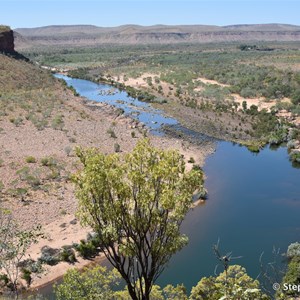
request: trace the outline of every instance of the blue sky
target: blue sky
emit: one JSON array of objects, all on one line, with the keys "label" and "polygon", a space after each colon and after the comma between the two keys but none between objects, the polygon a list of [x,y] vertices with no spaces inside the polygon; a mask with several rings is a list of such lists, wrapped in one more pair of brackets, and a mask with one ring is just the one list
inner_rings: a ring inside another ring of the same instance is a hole
[{"label": "blue sky", "polygon": [[174,1],[168,0],[161,1],[157,0],[137,0],[133,1],[121,0],[48,0],[34,0],[30,1],[22,0],[0,0],[0,24],[4,24],[9,25],[13,28],[22,27],[36,27],[50,25],[88,24],[100,26],[116,26],[124,24],[138,24],[143,25],[166,24],[193,24],[216,25],[244,24],[267,23],[280,23],[300,25],[300,0],[234,0],[230,1],[224,0],[189,0],[185,1],[181,0]]}]

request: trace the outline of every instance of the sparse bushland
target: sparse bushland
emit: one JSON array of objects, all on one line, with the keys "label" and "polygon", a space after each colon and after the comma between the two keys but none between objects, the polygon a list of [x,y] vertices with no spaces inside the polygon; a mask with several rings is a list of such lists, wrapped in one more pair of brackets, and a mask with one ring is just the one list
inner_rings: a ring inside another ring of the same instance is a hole
[{"label": "sparse bushland", "polygon": [[[98,56],[100,65],[89,69],[88,62],[89,58],[85,57],[80,63],[86,62],[85,68],[79,68],[70,72],[71,76],[88,79],[96,82],[104,81],[126,91],[132,96],[144,101],[154,103],[155,107],[162,109],[179,120],[188,128],[219,138],[233,141],[247,145],[251,150],[258,151],[265,143],[278,144],[285,140],[282,127],[291,125],[287,123],[282,126],[276,115],[280,106],[298,116],[300,111],[298,100],[300,84],[298,70],[289,70],[283,67],[283,62],[292,67],[288,60],[292,57],[295,62],[300,60],[299,53],[294,50],[294,43],[279,43],[259,44],[246,50],[238,44],[220,44],[206,45],[179,45],[176,50],[173,45],[154,45],[146,49],[142,46],[115,46],[109,56],[109,46],[103,46],[101,55],[97,49],[74,49],[65,55],[59,50],[55,59],[68,56],[75,60],[75,52],[79,63],[81,55],[88,53],[91,60]],[[272,112],[262,110],[256,105],[246,105],[249,97],[260,99],[266,103],[270,101],[278,108]],[[245,98],[244,105],[236,102],[236,93]],[[42,56],[52,61],[45,48]],[[143,84],[134,84],[135,80],[142,80]],[[293,154],[292,159],[297,159],[297,155]],[[292,101],[285,101],[288,97]]]}]

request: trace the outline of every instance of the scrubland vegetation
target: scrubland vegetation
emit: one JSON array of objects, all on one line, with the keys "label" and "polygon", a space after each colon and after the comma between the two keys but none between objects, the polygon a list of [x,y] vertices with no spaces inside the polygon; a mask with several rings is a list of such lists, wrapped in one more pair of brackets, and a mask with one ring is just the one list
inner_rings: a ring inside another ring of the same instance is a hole
[{"label": "scrubland vegetation", "polygon": [[283,142],[290,142],[291,161],[297,163],[299,159],[298,142],[291,136],[298,136],[299,132],[300,94],[300,71],[299,64],[300,58],[299,43],[273,43],[254,45],[227,44],[183,45],[122,46],[103,46],[99,48],[60,49],[53,53],[53,49],[39,49],[29,55],[42,64],[68,69],[71,76],[97,81],[105,81],[127,91],[131,96],[143,101],[152,103],[180,121],[187,127],[192,129],[218,138],[225,139],[247,145],[250,150],[257,151],[267,143],[278,145]]}]

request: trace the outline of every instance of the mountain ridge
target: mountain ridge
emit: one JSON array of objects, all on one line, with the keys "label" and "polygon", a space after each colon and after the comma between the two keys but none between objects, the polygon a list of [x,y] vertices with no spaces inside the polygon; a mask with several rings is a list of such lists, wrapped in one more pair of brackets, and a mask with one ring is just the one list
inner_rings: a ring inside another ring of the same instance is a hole
[{"label": "mountain ridge", "polygon": [[102,44],[148,44],[157,43],[161,44],[172,43],[198,43],[221,42],[227,42],[266,41],[300,41],[300,26],[287,24],[269,23],[271,24],[243,24],[222,26],[208,25],[158,25],[144,26],[132,24],[123,25],[115,27],[99,27],[92,25],[55,25],[33,28],[19,28],[15,29],[16,46],[18,49],[27,47],[54,45],[59,46],[94,46]]}]

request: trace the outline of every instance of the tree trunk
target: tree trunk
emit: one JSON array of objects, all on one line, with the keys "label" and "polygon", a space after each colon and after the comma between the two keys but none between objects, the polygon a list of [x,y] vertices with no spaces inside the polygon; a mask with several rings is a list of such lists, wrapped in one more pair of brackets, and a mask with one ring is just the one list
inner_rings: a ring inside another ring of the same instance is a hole
[{"label": "tree trunk", "polygon": [[135,290],[132,288],[131,284],[127,284],[128,291],[132,299],[133,300],[140,300],[136,294]]}]

